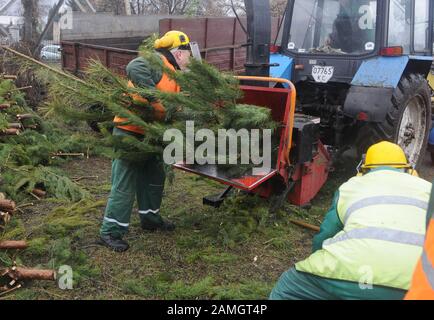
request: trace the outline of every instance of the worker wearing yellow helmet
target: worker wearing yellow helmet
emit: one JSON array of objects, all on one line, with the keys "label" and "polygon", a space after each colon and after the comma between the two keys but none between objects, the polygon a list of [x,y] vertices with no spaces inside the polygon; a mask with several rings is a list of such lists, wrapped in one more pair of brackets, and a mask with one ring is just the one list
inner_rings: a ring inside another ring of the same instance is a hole
[{"label": "worker wearing yellow helmet", "polygon": [[413,167],[408,163],[407,158],[402,148],[398,145],[392,143],[386,142],[381,142],[371,147],[368,151],[361,167],[361,174],[366,173],[373,169],[381,167],[392,167],[398,169],[404,169],[409,172],[413,173]]},{"label": "worker wearing yellow helmet", "polygon": [[388,142],[382,142],[370,147],[362,164],[360,174],[341,186],[335,196],[332,207],[326,216],[319,232],[313,240],[313,254],[305,260],[298,263],[288,271],[284,273],[270,295],[270,299],[301,299],[306,300],[367,299],[403,299],[410,286],[412,276],[422,252],[426,230],[426,214],[431,192],[431,183],[413,175],[404,152],[398,145]]},{"label": "worker wearing yellow helmet", "polygon": [[[162,159],[152,158],[139,162],[134,162],[122,159],[114,159],[112,166],[112,188],[106,209],[102,227],[100,231],[100,244],[108,247],[117,252],[128,251],[129,245],[123,238],[128,231],[133,206],[136,198],[137,200],[142,229],[146,231],[160,230],[165,231],[172,231],[176,228],[173,223],[162,218],[160,211],[165,181],[164,165]],[[164,92],[180,92],[180,86],[166,73],[165,68],[174,72],[185,70],[191,57],[191,45],[189,37],[181,31],[170,31],[161,38],[155,41],[155,55],[162,60],[162,65],[152,63],[144,57],[140,56],[129,63],[126,69],[130,87],[155,88]],[[143,128],[126,123],[129,121],[118,116],[114,120],[115,128],[113,134],[117,136],[133,136],[140,140],[144,138],[145,134]],[[164,107],[159,101],[137,95],[131,95],[133,101],[137,102],[136,109],[145,104],[153,107],[155,121],[163,121],[167,115]]]}]

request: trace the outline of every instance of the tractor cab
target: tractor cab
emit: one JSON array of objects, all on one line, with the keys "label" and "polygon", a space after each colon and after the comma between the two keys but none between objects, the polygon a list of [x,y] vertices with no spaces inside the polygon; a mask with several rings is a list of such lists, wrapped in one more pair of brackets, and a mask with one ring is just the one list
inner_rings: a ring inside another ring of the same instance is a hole
[{"label": "tractor cab", "polygon": [[294,1],[291,8],[292,16],[287,48],[289,52],[294,53],[322,54],[339,55],[365,55],[375,51],[376,45],[377,9],[377,1],[348,1],[326,0],[324,1]]},{"label": "tractor cab", "polygon": [[423,158],[431,125],[431,107],[430,90],[426,80],[432,64],[433,40],[434,1],[423,0],[289,0],[286,10],[285,21],[280,30],[280,49],[270,55],[269,73],[274,77],[286,78],[292,81],[297,89],[297,112],[321,118],[321,140],[336,149],[336,158],[347,152],[361,156],[370,145],[382,140],[398,143],[403,147],[412,165],[417,167]]},{"label": "tractor cab", "polygon": [[326,181],[330,170],[345,153],[356,154],[356,160],[373,144],[385,140],[398,143],[404,150],[410,163],[416,168],[424,157],[431,125],[431,92],[426,78],[433,62],[432,51],[434,1],[426,0],[290,0],[287,5],[285,22],[282,26],[280,46],[272,46],[270,4],[268,0],[245,0],[246,8],[248,41],[246,45],[247,51],[246,76],[242,77],[243,103],[258,105],[271,109],[275,120],[280,123],[278,157],[270,171],[259,174],[248,172],[236,177],[230,176],[215,166],[195,166],[179,163],[175,166],[179,169],[204,176],[230,186],[222,194],[204,198],[204,203],[219,206],[232,187],[267,197],[279,194],[278,205],[284,198],[297,205],[306,205],[314,198]]},{"label": "tractor cab", "polygon": [[[362,63],[370,58],[382,56],[398,56],[407,55],[432,56],[433,21],[431,0],[394,0],[388,1],[366,0],[292,0],[288,2],[285,25],[282,30],[282,52],[287,56],[293,58],[299,67],[294,74],[293,80],[297,81],[310,80],[326,84],[330,81],[351,83]],[[329,68],[320,65],[329,62]]]}]

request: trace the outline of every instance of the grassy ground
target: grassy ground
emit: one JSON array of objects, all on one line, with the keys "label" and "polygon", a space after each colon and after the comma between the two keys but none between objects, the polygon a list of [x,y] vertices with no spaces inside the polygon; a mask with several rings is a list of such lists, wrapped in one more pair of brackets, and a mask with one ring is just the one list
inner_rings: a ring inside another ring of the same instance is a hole
[{"label": "grassy ground", "polygon": [[[65,168],[71,178],[81,178],[80,183],[91,192],[93,198],[76,204],[62,203],[49,199],[41,201],[16,216],[0,239],[26,239],[31,243],[30,248],[21,253],[11,252],[0,253],[0,264],[9,264],[14,260],[27,267],[56,268],[62,265],[70,265],[74,271],[74,290],[62,291],[53,283],[35,282],[26,284],[25,288],[0,299],[228,299],[266,299],[281,273],[298,261],[309,255],[313,233],[289,223],[287,217],[291,216],[318,225],[328,208],[335,189],[347,177],[335,173],[308,211],[286,205],[276,217],[270,217],[268,211],[269,201],[241,194],[237,194],[226,202],[222,208],[216,209],[202,206],[202,196],[220,192],[222,185],[178,171],[174,183],[167,186],[162,210],[163,215],[174,221],[178,228],[174,234],[147,233],[141,232],[137,211],[134,212],[131,229],[127,239],[132,247],[127,253],[117,254],[96,245],[98,231],[103,215],[105,204],[110,188],[110,162],[104,159],[94,158],[69,162]],[[88,175],[99,177],[87,179]]]}]

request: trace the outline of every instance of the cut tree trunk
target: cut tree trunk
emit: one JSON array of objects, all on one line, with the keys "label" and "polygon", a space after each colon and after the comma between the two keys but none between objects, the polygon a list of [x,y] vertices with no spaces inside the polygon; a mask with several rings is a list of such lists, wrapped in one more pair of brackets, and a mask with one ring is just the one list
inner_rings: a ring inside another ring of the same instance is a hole
[{"label": "cut tree trunk", "polygon": [[11,104],[7,103],[3,103],[5,104],[0,104],[0,110],[5,110],[10,108],[11,106]]},{"label": "cut tree trunk", "polygon": [[20,114],[16,115],[16,117],[19,121],[28,119],[35,118],[35,116],[31,114]]},{"label": "cut tree trunk", "polygon": [[0,250],[23,250],[29,247],[26,241],[2,241],[4,242],[0,242]]},{"label": "cut tree trunk", "polygon": [[15,75],[1,75],[0,78],[6,80],[16,80],[19,78]]},{"label": "cut tree trunk", "polygon": [[9,123],[8,125],[9,129],[17,129],[19,130],[23,128],[21,124],[22,123]]},{"label": "cut tree trunk", "polygon": [[34,189],[33,188],[32,193],[39,198],[44,198],[47,194],[47,192],[43,190],[39,189]]},{"label": "cut tree trunk", "polygon": [[55,281],[56,279],[56,272],[53,270],[44,270],[32,269],[28,269],[17,267],[13,267],[8,270],[6,274],[12,279],[17,280],[15,281],[24,280],[30,280]]},{"label": "cut tree trunk", "polygon": [[0,210],[3,211],[7,212],[12,213],[16,210],[16,203],[14,201],[10,200],[0,200]]},{"label": "cut tree trunk", "polygon": [[5,136],[19,135],[20,134],[20,130],[19,129],[11,128],[9,129],[5,129],[0,132],[0,135]]}]

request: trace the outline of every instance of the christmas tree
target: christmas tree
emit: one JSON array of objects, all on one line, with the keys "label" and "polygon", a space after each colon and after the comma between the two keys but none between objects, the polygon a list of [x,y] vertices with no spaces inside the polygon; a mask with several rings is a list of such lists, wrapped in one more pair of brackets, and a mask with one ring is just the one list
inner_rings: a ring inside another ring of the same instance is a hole
[{"label": "christmas tree", "polygon": [[54,126],[52,123],[43,120],[39,115],[26,105],[22,91],[14,85],[12,80],[0,80],[0,159],[1,191],[5,192],[15,200],[20,200],[36,190],[47,192],[53,197],[77,201],[87,196],[86,192],[66,177],[56,166],[63,161],[57,156],[59,152],[63,153],[83,151],[83,147],[86,143],[84,137],[76,134],[66,134],[64,128]]},{"label": "christmas tree", "polygon": [[[50,110],[61,116],[68,121],[76,121],[99,122],[104,138],[104,145],[113,147],[117,151],[111,156],[136,161],[142,161],[149,157],[162,156],[165,148],[169,143],[163,140],[164,133],[170,129],[178,129],[185,134],[187,121],[194,121],[196,130],[209,129],[216,133],[220,129],[233,129],[237,131],[241,129],[270,129],[275,131],[279,125],[272,120],[270,110],[262,107],[238,104],[243,95],[236,77],[230,73],[222,73],[209,64],[192,59],[186,72],[174,72],[166,68],[157,54],[145,43],[140,53],[149,63],[152,68],[160,68],[179,84],[182,89],[180,93],[163,92],[154,88],[128,87],[128,80],[116,74],[97,61],[91,61],[82,79],[67,75],[49,71],[43,68],[38,70],[38,76],[49,84]],[[110,130],[113,126],[112,120],[117,115],[128,120],[121,125],[134,125],[142,128],[145,133],[144,138],[111,136]],[[148,98],[148,102],[159,100],[166,109],[165,118],[161,121],[155,121],[154,110],[150,103],[139,103],[132,99],[133,94]]]}]

